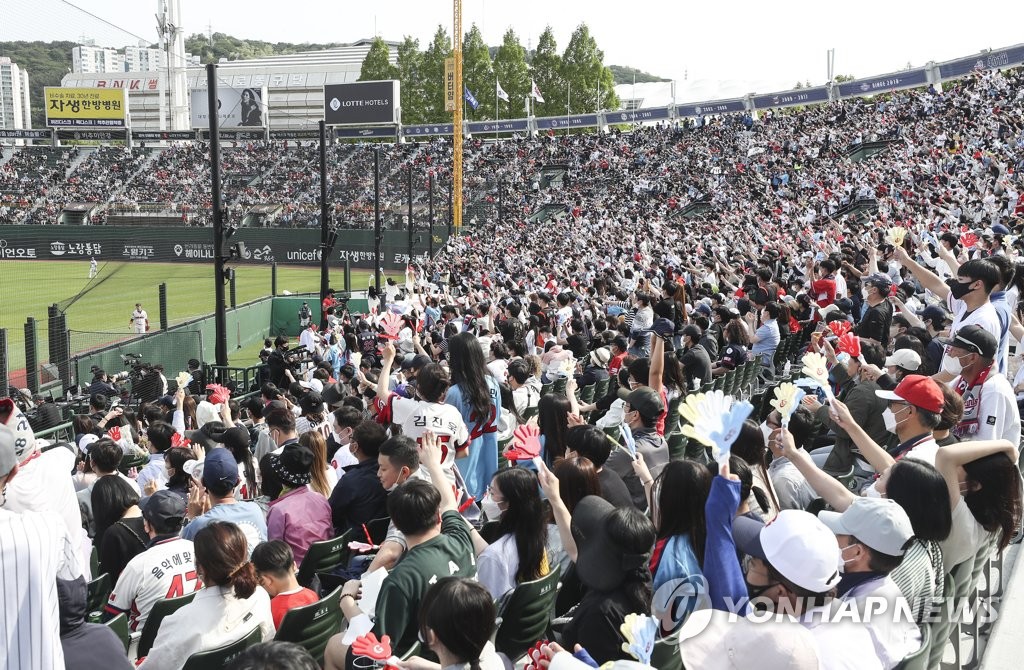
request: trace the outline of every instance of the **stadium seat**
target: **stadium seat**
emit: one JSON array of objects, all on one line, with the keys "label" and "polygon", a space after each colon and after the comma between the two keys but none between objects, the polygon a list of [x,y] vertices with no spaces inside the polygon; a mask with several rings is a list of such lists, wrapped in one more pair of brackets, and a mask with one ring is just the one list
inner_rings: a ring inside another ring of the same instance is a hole
[{"label": "stadium seat", "polygon": [[341,535],[335,538],[311,544],[299,568],[297,579],[301,585],[309,587],[318,572],[331,572],[337,568],[347,566],[350,555],[348,544],[352,539],[351,530],[347,530]]},{"label": "stadium seat", "polygon": [[895,670],[928,670],[931,636],[931,630],[929,626],[925,625],[920,627],[922,637],[921,646],[918,650],[905,658],[897,665]]},{"label": "stadium seat", "polygon": [[595,399],[599,399],[604,397],[607,395],[610,382],[609,378],[597,382],[595,386],[595,390],[594,395]]},{"label": "stadium seat", "polygon": [[558,395],[564,396],[566,394],[567,378],[563,377],[559,377],[553,384],[552,392]]},{"label": "stadium seat", "polygon": [[680,416],[678,412],[679,406],[685,399],[685,395],[681,394],[670,400],[668,405],[665,423],[665,435],[676,432],[679,428]]},{"label": "stadium seat", "polygon": [[153,606],[141,632],[137,647],[137,657],[141,658],[146,656],[152,647],[163,619],[169,616],[182,607],[190,603],[194,599],[196,592],[192,592],[181,597],[157,601]]},{"label": "stadium seat", "polygon": [[538,415],[538,408],[536,405],[528,408],[523,411],[522,415],[524,419],[528,420]]},{"label": "stadium seat", "polygon": [[370,521],[365,524],[373,544],[378,545],[382,544],[387,534],[388,529],[390,525],[390,517],[382,517]]},{"label": "stadium seat", "polygon": [[318,602],[289,610],[283,617],[274,640],[297,643],[303,647],[322,665],[324,652],[328,639],[341,629],[343,618],[340,606],[341,587],[338,587]]},{"label": "stadium seat", "polygon": [[115,617],[107,621],[105,625],[113,631],[121,641],[124,646],[126,654],[130,646],[130,634],[126,613],[120,613]]},{"label": "stadium seat", "polygon": [[262,641],[262,632],[258,626],[238,641],[213,649],[192,654],[185,663],[181,670],[221,670],[234,658],[250,647]]},{"label": "stadium seat", "polygon": [[680,432],[678,432],[667,435],[667,439],[670,458],[670,461],[678,461],[686,459],[686,449],[688,442],[688,438]]},{"label": "stadium seat", "polygon": [[106,604],[108,600],[113,587],[109,573],[105,573],[88,582],[88,587],[86,605],[86,614],[102,610]]},{"label": "stadium seat", "polygon": [[[948,617],[949,611],[945,609],[928,623],[930,647],[929,647],[927,668],[938,668],[942,659],[951,630],[953,626]],[[952,598],[955,592],[956,582],[953,573],[945,575],[944,589],[943,593],[945,598]]]},{"label": "stadium seat", "polygon": [[679,650],[679,642],[677,634],[658,639],[655,643],[651,653],[651,661],[650,665],[658,670],[683,670],[684,667],[682,657]]},{"label": "stadium seat", "polygon": [[98,551],[97,547],[93,544],[90,557],[90,577],[95,578],[101,574]]},{"label": "stadium seat", "polygon": [[511,593],[505,596],[499,606],[498,615],[501,621],[496,632],[494,644],[497,651],[504,654],[511,659],[517,659],[539,640],[545,638],[553,612],[558,590],[560,571],[557,567],[546,576],[534,581],[519,584]]},{"label": "stadium seat", "polygon": [[579,400],[581,404],[589,404],[595,401],[594,400],[596,395],[596,384],[589,384],[580,389],[579,394]]},{"label": "stadium seat", "polygon": [[542,384],[541,390],[540,392],[540,396],[543,397],[547,395],[552,392],[554,385],[553,383],[549,383],[545,384]]}]

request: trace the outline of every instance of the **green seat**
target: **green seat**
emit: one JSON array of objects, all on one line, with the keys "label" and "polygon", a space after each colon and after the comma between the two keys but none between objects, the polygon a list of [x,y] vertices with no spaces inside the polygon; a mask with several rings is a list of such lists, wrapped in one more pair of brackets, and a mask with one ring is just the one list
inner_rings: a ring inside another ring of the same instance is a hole
[{"label": "green seat", "polygon": [[94,578],[102,574],[100,570],[99,558],[97,546],[93,545],[90,557],[90,576]]},{"label": "green seat", "polygon": [[589,404],[594,402],[596,395],[596,384],[589,384],[580,389],[579,396],[579,400],[581,404]]},{"label": "green seat", "polygon": [[522,414],[523,418],[528,420],[538,415],[539,408],[535,405],[525,409]]},{"label": "green seat", "polygon": [[275,641],[293,642],[305,648],[319,664],[323,665],[324,651],[329,638],[341,630],[343,616],[340,606],[341,587],[338,587],[318,602],[289,610],[282,619],[275,637]]},{"label": "green seat", "polygon": [[309,587],[317,572],[331,572],[337,568],[347,566],[351,553],[347,544],[352,540],[350,528],[336,538],[312,543],[301,563],[297,576],[298,582],[303,586]]},{"label": "green seat", "polygon": [[258,625],[249,633],[239,640],[217,648],[195,653],[190,656],[182,667],[182,670],[221,670],[233,659],[251,646],[262,642],[262,632]]},{"label": "green seat", "polygon": [[112,588],[111,579],[109,573],[104,573],[88,583],[86,606],[86,612],[89,613],[102,610],[108,601]]},{"label": "green seat", "polygon": [[681,394],[669,401],[666,418],[665,427],[665,435],[678,431],[679,427],[680,417],[678,410],[679,406],[684,401],[685,396]]},{"label": "green seat", "polygon": [[731,371],[723,375],[716,378],[712,383],[712,390],[723,390],[725,386],[726,378]]},{"label": "green seat", "polygon": [[595,386],[595,391],[594,395],[595,399],[599,399],[605,397],[607,394],[610,381],[609,379],[604,379],[597,382]]},{"label": "green seat", "polygon": [[650,666],[659,670],[683,670],[684,666],[681,654],[679,650],[679,644],[678,635],[675,634],[664,638],[659,638],[655,643],[651,653],[651,659]]},{"label": "green seat", "polygon": [[545,639],[558,591],[559,569],[555,568],[547,575],[537,580],[520,584],[504,598],[498,609],[498,616],[501,620],[496,632],[494,644],[496,650],[511,659],[518,659],[539,640]]},{"label": "green seat", "polygon": [[688,438],[680,432],[668,434],[667,439],[670,457],[670,461],[678,461],[686,459],[686,449],[688,442]]},{"label": "green seat", "polygon": [[[949,610],[943,609],[940,616],[933,617],[927,625],[930,644],[927,656],[928,663],[924,667],[931,668],[939,668],[947,640],[953,625],[948,618]],[[956,582],[952,574],[947,574],[945,578],[943,595],[947,600],[953,597],[956,586]]]},{"label": "green seat", "polygon": [[552,392],[559,395],[565,395],[566,391],[567,383],[568,379],[564,377],[559,377],[553,384]]},{"label": "green seat", "polygon": [[554,385],[553,383],[549,383],[545,384],[542,384],[541,390],[540,392],[540,396],[543,397],[547,395],[552,392]]},{"label": "green seat", "polygon": [[125,613],[121,613],[104,624],[113,631],[121,641],[125,648],[125,652],[128,652],[130,645],[130,633],[126,615]]},{"label": "green seat", "polygon": [[181,597],[157,601],[153,606],[141,632],[137,649],[137,657],[142,658],[148,654],[156,638],[163,619],[172,614],[182,607],[190,603],[194,599],[196,592],[192,592]]},{"label": "green seat", "polygon": [[922,638],[920,648],[915,652],[904,658],[895,668],[895,670],[929,670],[930,637],[931,631],[930,626],[925,625],[920,627]]}]

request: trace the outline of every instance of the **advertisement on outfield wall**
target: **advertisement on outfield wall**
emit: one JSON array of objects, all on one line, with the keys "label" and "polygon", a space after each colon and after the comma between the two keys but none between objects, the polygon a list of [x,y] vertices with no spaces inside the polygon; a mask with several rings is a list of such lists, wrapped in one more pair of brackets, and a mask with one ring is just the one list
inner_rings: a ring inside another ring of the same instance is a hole
[{"label": "advertisement on outfield wall", "polygon": [[386,80],[324,85],[324,118],[327,125],[392,124],[399,124],[400,88],[398,80]]},{"label": "advertisement on outfield wall", "polygon": [[[243,127],[260,128],[266,125],[267,112],[266,107],[267,96],[266,87],[233,88],[219,86],[217,91],[218,101],[218,116],[220,128],[236,128]],[[193,128],[209,128],[210,124],[209,95],[207,89],[192,89],[190,93],[191,111],[191,124]]]},{"label": "advertisement on outfield wall", "polygon": [[125,128],[128,109],[127,101],[124,89],[67,88],[59,87],[44,87],[46,126],[61,128]]},{"label": "advertisement on outfield wall", "polygon": [[[37,260],[81,261],[87,265],[92,257],[99,261],[213,263],[214,255],[211,228],[117,226],[0,226],[0,258],[7,260]],[[319,229],[255,229],[241,228],[231,239],[227,248],[239,242],[243,243],[242,256],[231,260],[228,264],[269,264],[319,266],[321,254]],[[373,230],[339,230],[339,238],[330,258],[331,265],[341,266],[348,257],[352,267],[372,269],[374,256]],[[408,254],[408,235],[406,231],[385,230],[381,247],[383,268],[392,270],[404,268]],[[426,231],[419,231],[412,253],[418,258],[425,257],[428,247]],[[434,250],[440,250],[447,240],[445,224],[437,224],[434,229]]]}]

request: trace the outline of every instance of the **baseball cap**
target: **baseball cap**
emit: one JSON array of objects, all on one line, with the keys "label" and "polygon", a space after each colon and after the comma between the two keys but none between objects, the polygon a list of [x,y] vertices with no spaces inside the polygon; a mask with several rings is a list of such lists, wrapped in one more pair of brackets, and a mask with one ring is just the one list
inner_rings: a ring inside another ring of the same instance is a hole
[{"label": "baseball cap", "polygon": [[998,347],[998,342],[997,338],[977,323],[963,326],[953,334],[952,338],[939,338],[939,342],[945,345],[964,349],[972,353],[976,353],[987,359],[994,358]]},{"label": "baseball cap", "polygon": [[1009,229],[1003,224],[997,223],[992,226],[991,231],[994,234],[1005,235],[1009,235],[1010,233]]},{"label": "baseball cap", "polygon": [[226,427],[220,420],[208,422],[204,424],[197,430],[186,431],[185,436],[190,442],[196,442],[202,445],[205,449],[209,450],[223,444],[224,435],[226,431]]},{"label": "baseball cap", "polygon": [[5,425],[14,436],[13,444],[16,458],[20,461],[33,454],[41,446],[36,443],[35,436],[29,422],[22,411],[17,406],[10,397],[0,399],[0,425]]},{"label": "baseball cap", "polygon": [[415,356],[411,354],[406,354],[402,359],[400,363],[400,368],[402,371],[412,369]]},{"label": "baseball cap", "polygon": [[891,556],[904,556],[904,547],[914,534],[908,515],[898,503],[888,498],[857,497],[843,513],[827,511],[819,512],[818,517],[834,534],[852,536],[875,551]]},{"label": "baseball cap", "polygon": [[885,359],[884,366],[890,366],[899,367],[909,371],[917,371],[922,362],[920,355],[916,352],[910,349],[898,349]]},{"label": "baseball cap", "polygon": [[182,468],[187,475],[198,481],[202,481],[203,470],[204,468],[204,463],[195,459],[189,459],[183,464]]},{"label": "baseball cap", "polygon": [[85,455],[87,455],[90,449],[92,444],[96,442],[99,438],[98,436],[92,433],[88,433],[81,436],[78,441],[77,445],[80,451]]},{"label": "baseball cap", "polygon": [[590,355],[591,363],[597,367],[601,368],[605,368],[608,366],[611,356],[610,350],[606,347],[601,347],[594,350]]},{"label": "baseball cap", "polygon": [[841,311],[846,314],[851,314],[853,309],[853,302],[848,298],[842,298],[835,301],[834,305]]},{"label": "baseball cap", "polygon": [[937,382],[930,378],[922,375],[908,375],[892,390],[876,390],[875,395],[889,401],[903,401],[927,411],[940,414],[944,405],[944,396]]},{"label": "baseball cap", "polygon": [[223,448],[214,448],[208,452],[203,463],[202,480],[203,485],[208,488],[222,489],[226,486],[233,488],[239,481],[238,465],[230,450]]},{"label": "baseball cap", "polygon": [[4,425],[0,424],[0,476],[5,476],[11,472],[18,463],[18,459],[15,450],[15,437],[12,431]]},{"label": "baseball cap", "polygon": [[590,588],[599,591],[611,591],[620,585],[627,574],[647,564],[650,558],[650,551],[643,554],[627,554],[615,544],[607,530],[607,520],[616,509],[613,505],[599,496],[591,495],[583,498],[577,505],[572,515],[571,524],[571,532],[576,542],[579,554],[576,568],[581,581]]},{"label": "baseball cap", "polygon": [[620,388],[617,393],[618,397],[623,400],[631,407],[647,418],[657,418],[666,410],[659,394],[649,387],[643,386],[632,390],[625,388]]},{"label": "baseball cap", "polygon": [[321,395],[323,402],[332,408],[339,406],[344,399],[345,396],[343,391],[340,386],[340,383],[336,383],[332,384],[328,384],[324,389]]},{"label": "baseball cap", "polygon": [[781,575],[794,584],[815,593],[826,593],[837,585],[841,577],[838,568],[841,560],[840,549],[835,536],[817,517],[801,510],[782,510],[773,521],[767,524],[744,516],[737,517],[733,523],[733,534],[736,545],[743,553],[765,560]]},{"label": "baseball cap", "polygon": [[946,309],[940,305],[930,305],[917,314],[923,321],[937,321],[952,322],[952,316]]},{"label": "baseball cap", "polygon": [[299,399],[298,403],[303,413],[313,413],[321,411],[323,408],[323,401],[322,396],[318,392],[311,390],[305,394]]},{"label": "baseball cap", "polygon": [[180,524],[185,515],[186,509],[185,500],[177,494],[166,489],[157,491],[140,501],[139,505],[144,518],[151,524],[158,525],[163,528],[176,523]]},{"label": "baseball cap", "polygon": [[892,281],[889,276],[881,273],[873,273],[862,280],[862,284],[866,286],[874,286],[879,288],[883,293],[887,293],[890,289],[892,285]]}]

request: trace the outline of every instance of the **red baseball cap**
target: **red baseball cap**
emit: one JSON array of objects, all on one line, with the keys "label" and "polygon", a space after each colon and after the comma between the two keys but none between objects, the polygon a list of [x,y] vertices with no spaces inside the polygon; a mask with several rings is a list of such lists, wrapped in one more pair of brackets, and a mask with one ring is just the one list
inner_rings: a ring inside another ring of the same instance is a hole
[{"label": "red baseball cap", "polygon": [[930,412],[941,413],[944,405],[944,398],[941,388],[932,378],[921,375],[906,375],[893,391],[878,390],[874,391],[878,397],[891,401],[902,401]]}]

